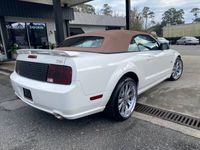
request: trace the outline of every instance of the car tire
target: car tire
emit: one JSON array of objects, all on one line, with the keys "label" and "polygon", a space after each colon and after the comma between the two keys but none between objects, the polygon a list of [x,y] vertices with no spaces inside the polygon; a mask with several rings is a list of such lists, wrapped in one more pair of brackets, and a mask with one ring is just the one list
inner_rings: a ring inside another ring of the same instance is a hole
[{"label": "car tire", "polygon": [[171,76],[169,79],[172,81],[176,81],[177,80],[182,76],[183,70],[183,62],[181,58],[179,57],[178,57],[175,62],[173,68]]},{"label": "car tire", "polygon": [[135,108],[135,107],[137,100],[138,95],[137,92],[137,85],[135,81],[131,78],[127,77],[125,77],[120,80],[115,88],[107,105],[105,111],[108,116],[117,121],[123,121],[129,118],[132,114]]}]

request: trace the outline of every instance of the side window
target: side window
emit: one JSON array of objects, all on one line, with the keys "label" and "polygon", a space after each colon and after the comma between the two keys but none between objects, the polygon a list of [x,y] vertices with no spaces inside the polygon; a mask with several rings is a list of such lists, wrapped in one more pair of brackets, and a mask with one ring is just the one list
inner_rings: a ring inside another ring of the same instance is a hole
[{"label": "side window", "polygon": [[134,37],[131,41],[131,43],[129,45],[128,51],[131,52],[136,52],[140,51],[137,44],[136,43],[134,39]]},{"label": "side window", "polygon": [[134,39],[139,48],[139,50],[143,51],[152,50],[159,50],[159,45],[157,41],[155,39],[148,35],[139,35],[134,38]]}]

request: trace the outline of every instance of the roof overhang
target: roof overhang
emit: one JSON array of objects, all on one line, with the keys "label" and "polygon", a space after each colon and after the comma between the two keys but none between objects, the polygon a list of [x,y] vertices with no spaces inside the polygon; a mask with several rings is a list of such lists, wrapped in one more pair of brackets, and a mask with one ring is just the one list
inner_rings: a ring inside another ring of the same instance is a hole
[{"label": "roof overhang", "polygon": [[[66,4],[70,7],[71,7],[84,3],[85,3],[93,0],[61,0],[61,4],[63,5]],[[34,3],[45,4],[50,5],[54,4],[52,2],[52,0],[19,0],[22,1]]]}]

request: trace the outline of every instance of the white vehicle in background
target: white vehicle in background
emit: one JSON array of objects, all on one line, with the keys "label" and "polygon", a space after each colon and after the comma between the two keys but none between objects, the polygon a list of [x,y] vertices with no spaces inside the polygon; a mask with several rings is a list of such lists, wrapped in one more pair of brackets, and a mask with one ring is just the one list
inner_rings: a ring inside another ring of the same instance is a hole
[{"label": "white vehicle in background", "polygon": [[99,112],[106,111],[108,115],[117,120],[121,121],[129,118],[133,112],[139,95],[140,94],[161,82],[167,79],[177,80],[181,77],[183,70],[183,63],[180,54],[176,51],[171,49],[167,49],[149,34],[141,32],[121,30],[116,30],[112,31],[103,31],[84,34],[67,38],[60,46],[54,50],[19,50],[14,73],[10,76],[12,85],[17,96],[24,102],[33,107],[52,114],[58,118],[75,119]]},{"label": "white vehicle in background", "polygon": [[194,37],[183,37],[178,40],[177,41],[177,45],[195,45],[199,44],[199,39],[198,39]]},{"label": "white vehicle in background", "polygon": [[170,42],[166,39],[163,37],[157,37],[157,40],[161,43],[165,43],[170,44]]}]

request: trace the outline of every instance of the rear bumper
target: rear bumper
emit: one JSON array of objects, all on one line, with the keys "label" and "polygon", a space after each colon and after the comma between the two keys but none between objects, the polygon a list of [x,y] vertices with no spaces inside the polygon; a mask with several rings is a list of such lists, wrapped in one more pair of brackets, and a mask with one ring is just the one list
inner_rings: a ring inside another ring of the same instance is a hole
[{"label": "rear bumper", "polygon": [[[12,85],[15,91],[15,94],[23,101],[29,105],[36,108],[41,110],[55,115],[59,115],[67,119],[76,119],[82,117],[99,112],[103,111],[105,107],[101,107],[101,99],[97,101],[90,101],[90,95],[85,95],[81,87],[81,83],[77,81],[72,83],[70,86],[66,85],[60,85],[43,82],[33,80],[25,78],[20,76],[15,72],[13,73],[12,73],[10,77]],[[29,89],[30,90],[32,95],[33,101],[30,100],[24,97],[23,88]]]}]

